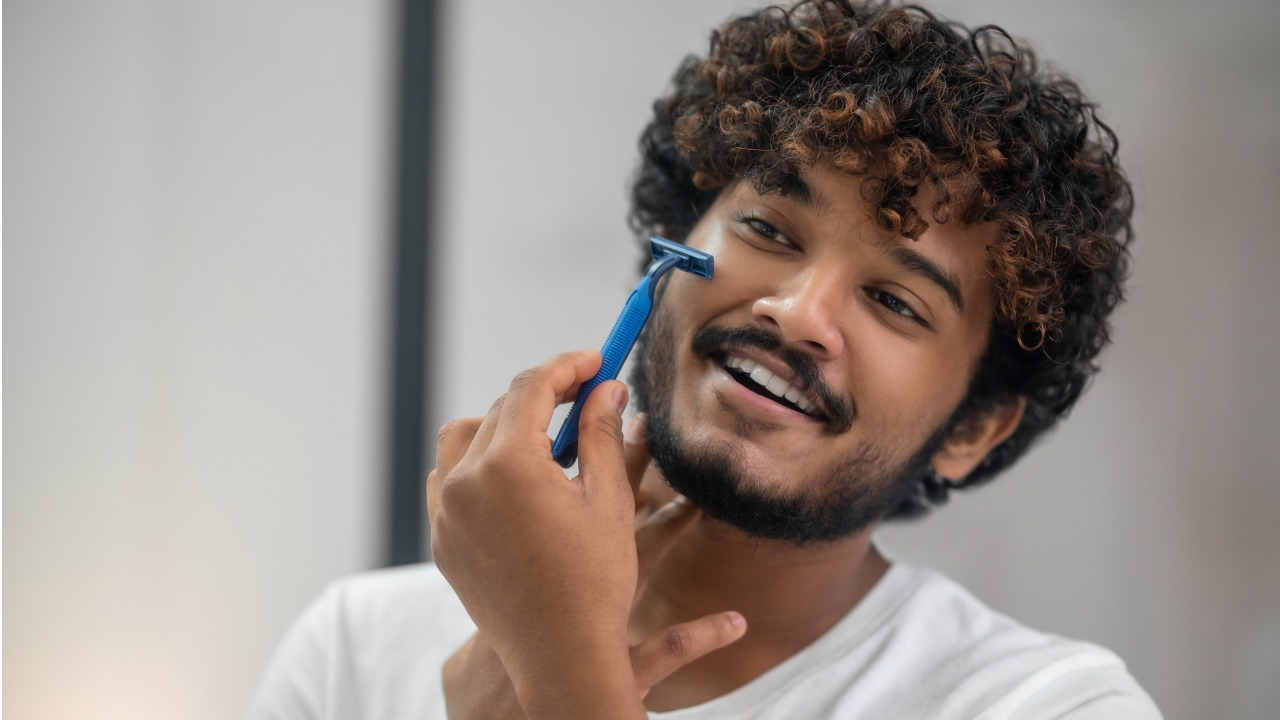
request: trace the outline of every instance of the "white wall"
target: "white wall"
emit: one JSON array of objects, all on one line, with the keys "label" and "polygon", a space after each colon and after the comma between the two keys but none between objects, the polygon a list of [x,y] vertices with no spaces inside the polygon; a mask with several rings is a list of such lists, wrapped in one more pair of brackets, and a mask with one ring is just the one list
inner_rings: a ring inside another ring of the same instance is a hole
[{"label": "white wall", "polygon": [[272,649],[292,617],[333,577],[381,560],[386,350],[390,82],[396,42],[390,3],[121,0],[113,3],[24,1],[5,3],[4,526],[4,711],[12,718],[223,718],[240,716]]},{"label": "white wall", "polygon": [[[1280,570],[1279,477],[1280,384],[1272,372],[1280,345],[1280,298],[1273,277],[1280,269],[1280,249],[1270,216],[1280,178],[1280,142],[1277,138],[1280,4],[1258,1],[1146,3],[942,0],[931,5],[974,26],[994,21],[1031,40],[1092,90],[1121,136],[1124,160],[1137,186],[1139,202],[1132,301],[1117,314],[1116,345],[1103,357],[1105,371],[1069,422],[1022,464],[990,487],[959,499],[927,522],[886,530],[881,540],[896,558],[942,567],[996,607],[1038,627],[1107,644],[1119,650],[1170,717],[1272,718],[1280,700]],[[440,418],[482,414],[515,372],[560,351],[600,344],[634,279],[635,256],[624,223],[626,182],[636,163],[635,142],[653,101],[684,52],[703,47],[705,33],[744,3],[668,0],[616,4],[572,0],[550,3],[457,3],[449,19],[442,236],[449,242],[439,290],[448,307],[441,333]]]}]

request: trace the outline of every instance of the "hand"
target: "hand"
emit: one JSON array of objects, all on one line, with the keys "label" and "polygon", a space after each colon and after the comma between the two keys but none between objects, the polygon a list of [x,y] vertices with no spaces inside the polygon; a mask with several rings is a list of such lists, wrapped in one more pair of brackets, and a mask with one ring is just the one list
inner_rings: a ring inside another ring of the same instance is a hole
[{"label": "hand", "polygon": [[[507,675],[492,646],[478,632],[444,664],[443,679],[448,715],[451,720],[505,719],[514,720],[525,718]],[[636,685],[642,698],[655,685],[680,668],[710,652],[736,642],[745,632],[745,624],[738,613],[726,612],[707,616],[691,622],[671,626],[629,650]],[[661,561],[680,534],[696,520],[700,512],[681,498],[648,517],[636,531],[639,572],[637,580],[637,599],[647,579],[649,571]],[[640,432],[631,433],[629,428],[625,450],[627,473],[635,488],[648,465],[648,454]]]},{"label": "hand", "polygon": [[599,368],[600,356],[595,350],[562,355],[518,376],[482,421],[458,421],[442,427],[438,440],[436,469],[428,476],[427,493],[435,560],[508,674],[518,697],[531,717],[543,709],[567,716],[644,717],[625,633],[640,574],[634,529],[635,495],[628,482],[622,448],[620,413],[626,402],[626,387],[614,380],[600,385],[584,403],[580,421],[579,476],[568,480],[551,456],[547,430],[555,406],[569,399]]},{"label": "hand", "polygon": [[[443,670],[443,681],[448,719],[453,720],[522,720],[526,718],[507,674],[492,646],[478,632],[446,661]],[[651,688],[682,667],[713,651],[729,645],[742,637],[746,629],[740,615],[726,612],[704,617],[694,621],[668,627],[657,635],[631,649],[632,666],[636,684],[643,699]]]}]

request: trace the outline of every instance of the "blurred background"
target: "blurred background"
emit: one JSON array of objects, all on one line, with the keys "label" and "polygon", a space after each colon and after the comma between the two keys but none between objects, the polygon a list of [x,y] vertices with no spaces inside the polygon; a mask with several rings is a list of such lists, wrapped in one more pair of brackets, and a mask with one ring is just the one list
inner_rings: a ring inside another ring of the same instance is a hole
[{"label": "blurred background", "polygon": [[[9,718],[207,719],[239,716],[286,626],[331,578],[424,556],[417,485],[439,422],[483,413],[516,372],[562,350],[599,345],[632,284],[637,249],[623,222],[637,136],[676,63],[732,12],[759,5],[726,0],[421,2],[366,1],[14,0],[4,6],[4,596],[4,712]],[[1279,187],[1280,5],[1271,0],[1169,1],[938,0],[930,7],[969,24],[1001,23],[1088,86],[1114,128],[1138,195],[1136,272],[1100,377],[1069,421],[1007,476],[919,523],[885,528],[879,540],[894,559],[942,568],[995,607],[1035,627],[1112,646],[1171,718],[1274,718],[1280,699],[1280,383],[1274,374],[1280,347],[1280,252],[1273,211]]]}]

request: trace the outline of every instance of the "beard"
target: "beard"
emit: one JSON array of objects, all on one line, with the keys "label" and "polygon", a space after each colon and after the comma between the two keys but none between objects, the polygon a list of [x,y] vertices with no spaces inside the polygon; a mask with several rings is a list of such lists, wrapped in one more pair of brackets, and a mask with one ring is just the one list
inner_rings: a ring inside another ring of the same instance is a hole
[{"label": "beard", "polygon": [[[931,458],[941,447],[955,424],[951,419],[934,429],[928,438],[904,459],[895,459],[890,451],[863,441],[827,468],[800,483],[801,491],[793,493],[769,489],[786,487],[778,478],[763,477],[733,460],[738,455],[731,443],[694,446],[681,437],[672,414],[676,366],[676,335],[671,318],[660,305],[638,346],[630,381],[638,409],[647,413],[646,436],[650,454],[668,485],[710,516],[754,537],[800,545],[837,541],[860,532],[920,493],[922,481],[932,473]],[[821,402],[827,434],[834,437],[849,431],[855,416],[852,404],[830,391],[822,381],[815,362],[805,354],[783,348],[780,339],[756,325],[738,328],[705,328],[695,335],[692,350],[703,356],[716,356],[734,348],[755,348],[776,354]]]}]

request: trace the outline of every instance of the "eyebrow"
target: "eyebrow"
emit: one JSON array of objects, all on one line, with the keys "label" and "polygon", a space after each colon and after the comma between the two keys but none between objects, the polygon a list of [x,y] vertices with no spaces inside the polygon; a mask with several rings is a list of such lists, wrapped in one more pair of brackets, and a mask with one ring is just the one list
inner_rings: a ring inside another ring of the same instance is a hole
[{"label": "eyebrow", "polygon": [[815,214],[820,215],[826,212],[831,204],[829,199],[819,191],[814,189],[797,172],[788,172],[783,175],[777,191],[781,196],[794,200]]},{"label": "eyebrow", "polygon": [[951,273],[914,249],[901,245],[893,244],[888,249],[888,253],[893,260],[909,272],[937,285],[945,294],[957,311],[962,314],[964,310],[964,300],[957,278]]},{"label": "eyebrow", "polygon": [[[887,253],[893,261],[910,273],[934,284],[941,289],[957,312],[963,314],[965,305],[959,282],[955,275],[917,251],[891,241],[885,243]],[[816,214],[820,214],[830,207],[830,200],[811,186],[797,173],[788,173],[783,179],[779,190],[782,195],[796,201]]]}]

